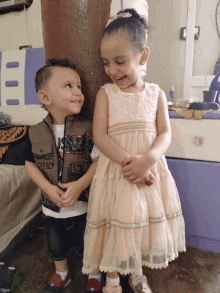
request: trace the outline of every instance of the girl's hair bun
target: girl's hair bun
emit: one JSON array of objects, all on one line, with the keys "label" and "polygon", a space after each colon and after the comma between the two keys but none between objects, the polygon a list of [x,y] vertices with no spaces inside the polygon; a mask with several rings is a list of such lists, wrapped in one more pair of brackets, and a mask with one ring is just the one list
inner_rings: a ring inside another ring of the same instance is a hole
[{"label": "girl's hair bun", "polygon": [[127,9],[122,10],[117,13],[117,15],[118,15],[122,13],[129,13],[133,16],[130,16],[134,19],[136,19],[140,21],[146,30],[147,29],[148,29],[147,23],[144,17],[141,16],[136,10],[131,8],[127,8]]},{"label": "girl's hair bun", "polygon": [[106,33],[108,35],[115,33],[116,33],[120,30],[129,32],[130,41],[133,47],[134,47],[140,51],[141,51],[147,46],[147,42],[148,28],[147,22],[144,17],[143,17],[134,9],[129,8],[118,12],[116,17],[108,24],[104,31],[104,37]]}]

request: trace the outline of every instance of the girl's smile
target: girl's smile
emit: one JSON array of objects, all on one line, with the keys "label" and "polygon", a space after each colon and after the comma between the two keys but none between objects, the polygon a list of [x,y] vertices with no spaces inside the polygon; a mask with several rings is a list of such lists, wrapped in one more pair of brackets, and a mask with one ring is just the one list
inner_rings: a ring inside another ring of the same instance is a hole
[{"label": "girl's smile", "polygon": [[101,46],[101,54],[106,73],[111,79],[122,91],[133,91],[135,92],[142,91],[144,85],[141,76],[141,64],[142,52],[138,52],[135,48],[132,47],[128,34],[118,32],[117,34],[106,36],[102,39]]}]

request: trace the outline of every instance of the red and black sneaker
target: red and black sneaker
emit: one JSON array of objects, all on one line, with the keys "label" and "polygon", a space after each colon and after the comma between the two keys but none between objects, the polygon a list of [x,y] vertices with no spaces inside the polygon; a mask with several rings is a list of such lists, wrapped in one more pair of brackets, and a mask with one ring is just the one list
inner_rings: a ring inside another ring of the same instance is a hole
[{"label": "red and black sneaker", "polygon": [[66,280],[62,280],[61,276],[58,274],[54,274],[51,279],[49,283],[45,286],[44,291],[41,293],[62,293],[64,289],[71,281],[71,274],[69,270],[68,273],[65,279]]},{"label": "red and black sneaker", "polygon": [[93,278],[91,278],[90,280],[89,278],[87,285],[85,293],[89,293],[92,292],[97,293],[101,293],[102,291],[103,286],[102,281],[100,284],[99,281],[97,279]]}]

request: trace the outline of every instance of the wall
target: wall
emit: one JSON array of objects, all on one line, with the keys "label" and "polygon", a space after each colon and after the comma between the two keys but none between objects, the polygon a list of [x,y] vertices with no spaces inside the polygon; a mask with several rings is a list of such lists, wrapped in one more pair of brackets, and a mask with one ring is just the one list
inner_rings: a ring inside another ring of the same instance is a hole
[{"label": "wall", "polygon": [[[196,15],[195,24],[201,28],[201,34],[200,38],[201,44],[197,41],[195,42],[194,51],[193,75],[203,75],[207,74],[209,75],[213,75],[214,71],[215,64],[219,57],[220,53],[220,44],[217,32],[215,17],[215,13],[216,7],[218,0],[197,0]],[[220,5],[218,11],[218,15],[217,17],[219,25],[220,30]],[[203,51],[205,56],[206,61],[206,65],[205,67],[203,56]]]},{"label": "wall", "polygon": [[[149,10],[149,23],[152,28],[149,37],[149,44],[151,51],[151,55],[148,63],[147,80],[159,84],[165,92],[168,98],[171,85],[174,85],[175,91],[175,100],[183,97],[184,68],[185,58],[185,42],[179,39],[181,27],[186,27],[187,19],[188,0],[181,1],[177,0],[148,0]],[[215,11],[218,0],[197,0],[196,22],[196,26],[200,26],[201,30],[201,34],[200,38],[203,49],[206,56],[207,64],[207,74],[213,74],[215,63],[219,57],[220,45],[215,26]],[[205,75],[205,69],[201,47],[198,41],[195,41],[194,55],[193,74],[198,75]]]},{"label": "wall", "polygon": [[[26,13],[23,11],[10,12],[5,14],[0,15],[0,52],[2,51],[3,60],[5,55],[6,54],[18,59],[18,55],[26,55],[24,51],[25,50],[19,51],[19,46],[32,45],[32,48],[42,48],[43,46],[42,26],[41,11],[41,0],[33,0],[32,5],[27,9]],[[17,123],[33,125],[42,120],[45,116],[48,113],[39,106],[41,105],[25,105],[22,102],[24,90],[24,78],[20,77],[23,81],[23,82],[20,81],[19,87],[14,89],[11,88],[10,91],[17,91],[13,95],[5,96],[3,91],[4,91],[3,83],[6,77],[4,74],[4,78],[0,76],[2,85],[1,86],[1,102],[0,113],[2,110],[4,114],[9,114],[12,118],[12,123]],[[20,105],[6,106],[3,100],[7,98],[17,98],[21,101]],[[10,77],[18,80],[18,72],[12,71],[17,74]],[[2,63],[1,74],[3,75],[6,69]],[[21,67],[19,69],[24,71],[24,62],[22,63],[19,59]],[[27,29],[26,22],[26,18],[28,21],[29,30]],[[14,61],[13,59],[8,61]],[[38,63],[42,65],[42,62]]]},{"label": "wall", "polygon": [[185,42],[180,40],[179,41],[180,28],[186,26],[187,18],[187,5],[188,1],[158,0],[155,6],[155,0],[148,0],[149,10],[149,24],[151,28],[149,36],[149,45],[151,52],[147,67],[147,81],[159,84],[159,85],[165,92],[168,98],[171,86],[174,85],[175,93],[175,98],[181,98],[183,94],[184,63],[185,57]]},{"label": "wall", "polygon": [[[183,94],[184,63],[185,59],[185,41],[179,40],[180,28],[186,26],[187,16],[188,1],[170,0],[148,0],[149,12],[149,23],[151,26],[151,31],[149,37],[149,44],[151,51],[151,55],[148,62],[147,81],[157,83],[165,90],[168,97],[171,85],[175,86],[175,99],[182,98]],[[220,46],[215,26],[215,10],[218,0],[197,0],[196,25],[201,26],[201,34],[200,38],[207,61],[207,73],[212,74],[214,69],[215,63],[218,58],[218,54]],[[25,16],[23,12],[13,12],[6,14],[0,16],[0,51],[11,50],[18,50],[19,46],[28,44],[28,36],[25,24]],[[32,6],[27,10],[31,35],[31,39],[33,48],[43,47],[41,11],[41,4],[40,0],[34,0]],[[193,73],[197,75],[205,74],[205,70],[201,48],[198,41],[195,42]],[[124,0],[124,8],[129,6],[134,7],[141,12],[147,12],[146,4],[146,0]],[[116,0],[112,0],[111,11],[112,16],[116,14],[121,8],[120,1]]]},{"label": "wall", "polygon": [[[11,12],[6,14],[0,15],[0,37],[1,41],[0,46],[0,51],[13,50],[18,50],[19,46],[28,45],[29,43],[29,36],[27,31],[25,19],[25,14],[23,10],[19,12]],[[33,3],[27,11],[28,19],[30,30],[30,35],[32,47],[35,48],[43,47],[42,24],[41,4],[41,0],[33,0]],[[124,0],[124,9],[128,7],[134,7],[141,13],[147,15],[147,0]],[[121,1],[117,0],[112,0],[111,11],[111,16],[115,16],[118,11],[121,10]]]},{"label": "wall", "polygon": [[29,39],[31,39],[31,43],[33,48],[43,47],[42,27],[41,12],[41,0],[33,0],[32,5],[28,8],[27,12],[27,16],[30,30],[30,38],[26,27],[25,12],[23,11],[12,12],[0,15],[0,51],[19,50],[19,46],[29,45]]},{"label": "wall", "polygon": [[[148,7],[147,0],[124,0],[123,3],[123,9],[130,8],[135,8],[141,15],[145,15],[147,18],[148,12]],[[112,0],[110,16],[114,16],[113,17],[121,10],[121,1],[117,0]]]},{"label": "wall", "polygon": [[[0,39],[1,37],[0,51],[4,59],[5,53],[15,57],[22,52],[18,52],[19,46],[29,45],[31,42],[32,48],[39,48],[43,47],[42,23],[41,2],[40,0],[34,0],[33,3],[27,11],[28,22],[29,24],[29,30],[28,32],[26,25],[24,11],[16,12],[11,12],[0,16]],[[1,98],[2,102],[0,110],[7,114],[11,115],[13,123],[19,123],[32,125],[42,120],[47,113],[46,111],[41,109],[39,105],[28,105],[23,102],[24,98],[22,92],[24,92],[24,82],[20,82],[21,86],[21,94],[18,98],[18,89],[11,89],[9,91],[16,90],[16,93],[12,96],[17,98],[21,101],[20,105],[6,106],[5,100],[12,97],[9,95],[4,94]],[[147,16],[148,12],[147,0],[124,0],[123,2],[124,8],[133,7],[140,13]],[[111,9],[111,16],[114,17],[121,8],[121,1],[116,0],[112,0]],[[146,68],[144,68],[143,75],[146,74]],[[2,78],[2,86],[4,83],[4,78]],[[2,95],[3,93],[3,85],[2,87]],[[5,68],[2,70],[2,75]],[[30,38],[29,36],[29,32],[30,31]]]}]

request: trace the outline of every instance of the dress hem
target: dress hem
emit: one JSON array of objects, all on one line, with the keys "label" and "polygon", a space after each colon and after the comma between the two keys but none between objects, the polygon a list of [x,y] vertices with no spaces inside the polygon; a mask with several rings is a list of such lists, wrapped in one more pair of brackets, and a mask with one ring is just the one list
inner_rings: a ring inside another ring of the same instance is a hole
[{"label": "dress hem", "polygon": [[[95,269],[100,268],[98,269],[102,272],[108,273],[106,272],[116,272],[121,274],[122,275],[127,275],[133,273],[138,273],[142,272],[134,269],[127,270],[125,271],[117,268],[107,268],[100,265],[97,266],[94,266],[90,269],[85,269],[83,266],[82,271],[82,273],[85,274],[91,274]],[[177,253],[172,256],[168,257],[166,263],[160,264],[150,264],[150,263],[146,261],[142,261],[142,265],[151,269],[163,269],[168,267],[168,262],[170,262],[178,258],[179,257],[179,253],[184,252],[186,252],[186,247],[185,249],[179,250]]]}]

